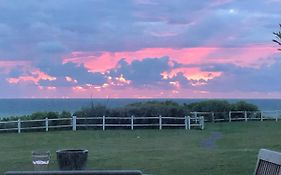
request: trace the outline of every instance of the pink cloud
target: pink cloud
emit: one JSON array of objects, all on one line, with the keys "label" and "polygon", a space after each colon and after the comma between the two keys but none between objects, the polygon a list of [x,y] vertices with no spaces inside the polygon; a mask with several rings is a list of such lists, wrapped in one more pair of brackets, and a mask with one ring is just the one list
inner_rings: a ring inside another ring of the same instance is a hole
[{"label": "pink cloud", "polygon": [[176,68],[169,72],[164,72],[162,73],[163,79],[166,79],[175,77],[177,74],[182,73],[184,73],[183,74],[187,80],[203,80],[207,81],[212,79],[221,75],[221,72],[210,72],[202,71],[198,68],[194,67],[192,68],[188,68],[182,67],[184,68]]},{"label": "pink cloud", "polygon": [[64,58],[63,63],[72,62],[79,64],[84,64],[87,69],[92,72],[105,72],[111,69],[116,67],[118,61],[123,58],[129,63],[135,60],[142,60],[145,58],[158,58],[166,56],[170,57],[170,60],[175,61],[182,64],[198,64],[223,63],[230,63],[241,66],[250,67],[254,67],[259,66],[265,62],[269,62],[268,58],[278,52],[272,45],[251,45],[246,47],[226,48],[204,47],[184,48],[180,49],[166,48],[148,48],[140,50],[135,51],[119,52],[101,52],[97,53],[87,52],[73,52],[68,56]]},{"label": "pink cloud", "polygon": [[[176,49],[170,48],[148,48],[136,51],[118,52],[101,52],[97,53],[85,52],[74,52],[64,59],[64,63],[71,62],[79,64],[84,64],[87,69],[92,72],[100,72],[105,73],[111,69],[115,69],[119,61],[123,58],[130,64],[135,60],[142,60],[146,58],[158,58],[166,56],[170,58],[169,66],[171,67],[171,71],[166,71],[161,74],[164,80],[170,79],[178,75],[179,73],[183,74],[187,81],[190,81],[192,86],[200,86],[205,85],[208,81],[213,79],[222,75],[222,72],[210,71],[204,71],[200,69],[200,65],[205,64],[233,64],[244,67],[252,67],[257,68],[265,64],[272,64],[275,59],[270,59],[279,51],[270,45],[250,45],[245,47],[227,48],[201,47]],[[108,76],[107,88],[109,86],[116,87],[126,87],[130,86],[131,81],[120,75],[120,77],[112,77]],[[174,62],[185,65],[191,65],[188,67],[174,68]],[[178,89],[181,87],[180,83],[172,82],[170,85]],[[78,87],[76,90],[85,90]],[[103,89],[103,87],[95,89]]]},{"label": "pink cloud", "polygon": [[202,63],[207,56],[217,50],[219,48],[186,48],[182,49],[164,48],[148,48],[136,51],[124,52],[102,52],[98,54],[96,53],[79,52],[75,52],[63,59],[63,63],[72,62],[79,64],[84,64],[86,68],[93,72],[105,72],[110,69],[115,68],[119,60],[123,58],[129,63],[135,60],[142,60],[146,58],[158,58],[168,56],[173,60],[183,64],[198,64]]},{"label": "pink cloud", "polygon": [[41,80],[47,80],[52,81],[56,80],[56,77],[53,77],[43,72],[38,69],[34,69],[36,70],[31,71],[31,75],[23,75],[16,78],[9,78],[5,79],[11,84],[17,84],[23,82],[30,82],[36,84],[34,85],[38,85],[38,82]]}]

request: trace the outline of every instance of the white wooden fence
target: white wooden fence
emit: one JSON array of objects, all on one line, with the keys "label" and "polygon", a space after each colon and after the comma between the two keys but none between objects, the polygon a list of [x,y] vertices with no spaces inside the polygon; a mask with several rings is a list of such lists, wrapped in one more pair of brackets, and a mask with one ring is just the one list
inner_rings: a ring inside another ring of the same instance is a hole
[{"label": "white wooden fence", "polygon": [[236,121],[244,121],[246,122],[250,120],[258,120],[262,121],[267,120],[275,120],[276,122],[279,120],[281,120],[281,110],[277,110],[275,111],[240,111],[220,112],[191,112],[192,116],[196,117],[199,116],[204,116],[204,120],[208,122],[216,122],[225,121],[229,122]]},{"label": "white wooden fence", "polygon": [[8,121],[4,121],[0,122],[0,131],[15,131],[19,133],[26,130],[43,130],[47,132],[51,129],[66,129],[75,131],[79,129],[90,128],[100,129],[102,130],[111,129],[117,127],[127,128],[133,130],[137,128],[142,128],[146,127],[155,128],[162,130],[163,128],[172,127],[185,128],[183,129],[189,130],[192,128],[197,128],[204,129],[204,122],[226,122],[243,121],[247,122],[253,120],[263,121],[266,120],[275,120],[276,122],[281,119],[281,110],[277,111],[241,111],[219,112],[191,112],[191,116],[179,117],[164,117],[160,116],[156,117],[137,117],[133,116],[129,117],[97,117],[77,118],[76,116],[72,116],[72,118],[45,119],[39,120],[26,120]]},{"label": "white wooden fence", "polygon": [[[135,116],[127,117],[107,117],[105,116],[101,117],[97,117],[77,118],[76,116],[72,116],[72,118],[66,118],[50,119],[46,118],[42,120],[23,120],[0,122],[0,131],[16,131],[20,133],[25,130],[40,130],[49,131],[49,129],[60,128],[66,128],[75,131],[79,128],[91,127],[104,130],[109,129],[116,127],[123,127],[129,128],[133,130],[138,127],[152,127],[157,128],[161,130],[165,127],[180,127],[189,130],[193,127],[204,129],[204,116],[196,117],[192,117],[188,116],[182,117],[164,117],[160,116],[156,117],[133,117]],[[137,122],[141,120],[146,120],[146,123]],[[175,122],[170,122],[166,120],[171,120]]]}]

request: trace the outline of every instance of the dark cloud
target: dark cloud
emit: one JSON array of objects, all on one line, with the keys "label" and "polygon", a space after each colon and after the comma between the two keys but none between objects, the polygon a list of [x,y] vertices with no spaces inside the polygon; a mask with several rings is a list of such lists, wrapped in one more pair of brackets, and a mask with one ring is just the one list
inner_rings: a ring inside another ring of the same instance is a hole
[{"label": "dark cloud", "polygon": [[123,59],[120,60],[116,69],[110,71],[110,76],[117,77],[121,75],[122,74],[127,79],[132,81],[132,85],[136,87],[147,87],[155,85],[163,81],[162,78],[161,73],[170,69],[169,65],[168,64],[169,59],[168,57],[164,57],[162,58],[147,58],[140,61],[136,60],[134,61],[130,64],[128,63]]},{"label": "dark cloud", "polygon": [[66,49],[61,43],[57,42],[52,42],[48,41],[50,42],[42,42],[38,43],[37,47],[39,52],[48,53],[50,54],[55,53],[62,53],[66,51]]},{"label": "dark cloud", "polygon": [[[41,86],[42,85],[57,86],[65,86],[82,85],[90,84],[93,85],[101,85],[106,82],[106,78],[103,74],[95,72],[95,73],[90,72],[82,65],[77,65],[73,63],[66,63],[66,64],[46,65],[41,65],[40,68],[44,73],[45,71],[48,75],[58,78],[54,81],[40,81]],[[69,77],[74,81],[76,80],[77,82],[68,82],[65,77]]]},{"label": "dark cloud", "polygon": [[23,67],[21,66],[17,66],[17,67],[11,70],[8,75],[10,78],[16,78],[25,74],[27,73],[25,72]]},{"label": "dark cloud", "polygon": [[163,58],[146,58],[140,61],[136,60],[134,61],[130,64],[123,59],[120,60],[117,66],[117,68],[110,71],[109,75],[113,77],[118,77],[122,74],[126,79],[131,81],[131,86],[139,88],[143,87],[148,88],[154,88],[171,89],[175,88],[169,83],[175,81],[179,81],[179,83],[185,87],[189,87],[189,83],[188,80],[184,77],[182,73],[180,73],[174,77],[172,78],[167,79],[163,79],[162,73],[171,71],[174,67],[169,65],[170,58],[166,57],[161,57]]},{"label": "dark cloud", "polygon": [[67,81],[65,77],[57,77],[56,80],[51,81],[47,80],[40,80],[38,84],[41,86],[46,87],[44,86],[49,87],[49,86],[52,87],[70,87],[75,86],[78,84],[74,82],[71,82]]}]

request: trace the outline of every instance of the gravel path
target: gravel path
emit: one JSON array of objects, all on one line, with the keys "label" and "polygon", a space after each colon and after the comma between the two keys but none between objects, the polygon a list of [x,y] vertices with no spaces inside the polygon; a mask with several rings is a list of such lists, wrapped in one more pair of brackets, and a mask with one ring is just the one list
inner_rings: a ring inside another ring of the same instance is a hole
[{"label": "gravel path", "polygon": [[216,146],[216,141],[222,138],[223,136],[224,135],[220,132],[212,132],[211,136],[207,138],[202,140],[200,144],[201,146],[202,147],[207,149],[211,149],[216,148],[217,144]]}]

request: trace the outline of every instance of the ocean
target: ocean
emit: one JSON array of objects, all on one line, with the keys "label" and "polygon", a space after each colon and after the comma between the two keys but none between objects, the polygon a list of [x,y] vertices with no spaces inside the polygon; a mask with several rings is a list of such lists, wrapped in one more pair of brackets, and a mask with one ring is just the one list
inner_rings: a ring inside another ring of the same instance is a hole
[{"label": "ocean", "polygon": [[[138,102],[156,100],[161,101],[168,100],[172,100],[181,104],[185,103],[189,104],[189,103],[201,101],[207,99],[0,99],[0,117],[17,116],[26,115],[31,114],[35,112],[46,112],[51,111],[58,112],[65,111],[74,112],[84,107],[90,106],[92,104],[100,104],[109,107],[113,108],[123,106],[131,103]],[[281,110],[281,99],[225,99],[231,102],[235,102],[240,100],[244,100],[250,103],[254,104],[258,106],[260,110]]]}]

